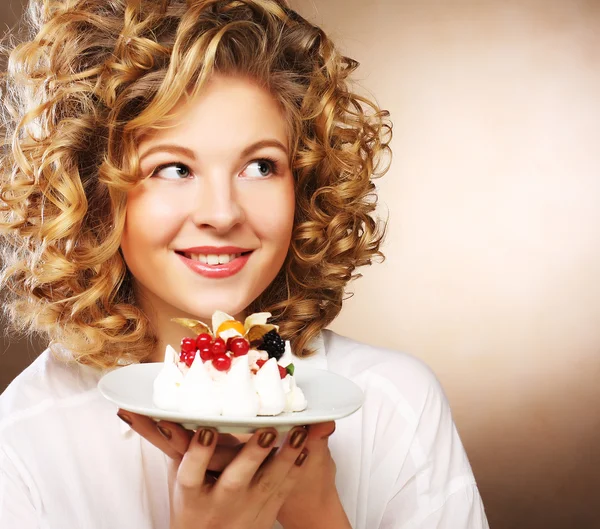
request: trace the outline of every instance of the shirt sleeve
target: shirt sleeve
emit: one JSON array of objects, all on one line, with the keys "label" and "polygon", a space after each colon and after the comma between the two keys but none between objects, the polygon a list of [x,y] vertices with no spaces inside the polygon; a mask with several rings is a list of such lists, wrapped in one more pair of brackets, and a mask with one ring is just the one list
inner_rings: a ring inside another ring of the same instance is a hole
[{"label": "shirt sleeve", "polygon": [[475,485],[470,485],[452,493],[438,504],[421,509],[413,518],[405,522],[398,522],[401,518],[400,510],[402,506],[402,500],[396,496],[389,502],[380,529],[490,529],[487,520],[479,492]]},{"label": "shirt sleeve", "polygon": [[482,501],[466,454],[453,420],[448,402],[435,376],[430,374],[428,387],[420,413],[416,415],[416,425],[407,456],[395,485],[390,494],[379,529],[489,529]]},{"label": "shirt sleeve", "polygon": [[6,450],[0,447],[0,527],[3,529],[39,529],[38,516],[31,500],[30,489],[26,484],[22,476],[18,471],[17,466],[9,456]]}]

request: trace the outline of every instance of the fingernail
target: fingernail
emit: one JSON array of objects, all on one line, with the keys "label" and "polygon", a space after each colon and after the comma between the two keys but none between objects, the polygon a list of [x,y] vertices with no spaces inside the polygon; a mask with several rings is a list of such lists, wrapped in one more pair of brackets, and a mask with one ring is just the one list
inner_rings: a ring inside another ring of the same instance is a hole
[{"label": "fingernail", "polygon": [[170,440],[172,437],[172,433],[168,428],[158,425],[157,424],[157,428],[162,435],[168,440]]},{"label": "fingernail", "polygon": [[334,422],[333,428],[331,432],[323,436],[322,439],[326,439],[331,436],[335,432],[336,428],[336,424]]},{"label": "fingernail", "polygon": [[301,466],[304,462],[308,456],[308,450],[305,448],[304,448],[297,458],[295,462],[296,467],[297,466]]},{"label": "fingernail", "polygon": [[207,447],[211,445],[213,441],[214,437],[214,433],[212,430],[208,429],[203,429],[200,433],[198,439],[198,441],[202,446]]},{"label": "fingernail", "polygon": [[308,432],[304,429],[298,429],[291,434],[289,441],[289,445],[293,448],[297,448],[301,446],[304,442],[308,434]]},{"label": "fingernail", "polygon": [[258,444],[263,448],[268,448],[272,445],[276,438],[276,434],[272,432],[263,432],[259,437]]},{"label": "fingernail", "polygon": [[117,415],[120,419],[130,426],[132,425],[132,421],[129,415],[126,414],[122,412],[118,412]]}]

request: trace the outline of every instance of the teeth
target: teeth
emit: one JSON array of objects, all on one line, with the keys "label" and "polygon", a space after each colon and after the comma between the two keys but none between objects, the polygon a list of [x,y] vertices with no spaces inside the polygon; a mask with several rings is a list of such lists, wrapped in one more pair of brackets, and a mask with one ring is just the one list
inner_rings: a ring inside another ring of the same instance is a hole
[{"label": "teeth", "polygon": [[191,260],[198,261],[202,263],[211,265],[226,264],[230,262],[236,258],[241,256],[241,254],[218,254],[220,255],[212,254],[207,255],[203,254],[188,254],[188,256]]}]

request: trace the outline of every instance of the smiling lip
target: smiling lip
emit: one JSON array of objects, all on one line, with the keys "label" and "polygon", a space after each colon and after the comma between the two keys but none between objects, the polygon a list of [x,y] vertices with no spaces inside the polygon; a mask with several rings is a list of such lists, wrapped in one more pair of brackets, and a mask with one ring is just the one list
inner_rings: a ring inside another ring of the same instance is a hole
[{"label": "smiling lip", "polygon": [[[246,264],[253,250],[230,246],[220,247],[204,246],[202,247],[195,247],[177,251],[176,253],[186,266],[196,273],[205,277],[212,278],[224,278],[232,276],[239,272]],[[222,255],[225,254],[243,254],[226,263],[212,265],[187,257],[187,255]]]},{"label": "smiling lip", "polygon": [[216,254],[216,255],[223,254],[234,254],[250,252],[250,249],[231,246],[216,247],[210,246],[203,246],[201,247],[194,247],[183,249],[177,250],[178,253],[193,254],[201,254],[205,255]]}]

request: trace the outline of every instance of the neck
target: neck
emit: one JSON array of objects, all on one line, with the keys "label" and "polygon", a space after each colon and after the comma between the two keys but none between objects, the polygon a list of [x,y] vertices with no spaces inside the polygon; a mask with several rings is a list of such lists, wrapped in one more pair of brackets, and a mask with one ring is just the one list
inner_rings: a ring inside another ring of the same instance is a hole
[{"label": "neck", "polygon": [[[200,315],[186,312],[171,305],[147,291],[142,292],[138,290],[137,295],[138,304],[142,309],[150,321],[151,327],[157,339],[157,344],[154,349],[148,360],[150,362],[163,362],[165,351],[167,345],[171,345],[176,351],[179,351],[182,338],[187,337],[196,337],[194,331],[172,321],[173,318],[185,318],[194,319],[203,322],[210,328],[212,321],[212,316]],[[244,314],[240,314],[235,316],[238,320],[243,321]]]}]

